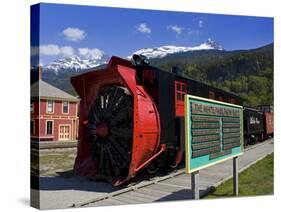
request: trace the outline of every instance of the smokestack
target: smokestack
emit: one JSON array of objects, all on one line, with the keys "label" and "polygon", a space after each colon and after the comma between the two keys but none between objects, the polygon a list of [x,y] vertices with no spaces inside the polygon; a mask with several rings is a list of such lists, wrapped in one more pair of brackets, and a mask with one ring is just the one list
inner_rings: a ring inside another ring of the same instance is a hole
[{"label": "smokestack", "polygon": [[172,73],[177,74],[175,75],[183,76],[183,72],[182,69],[178,68],[180,67],[174,66],[172,68]]}]

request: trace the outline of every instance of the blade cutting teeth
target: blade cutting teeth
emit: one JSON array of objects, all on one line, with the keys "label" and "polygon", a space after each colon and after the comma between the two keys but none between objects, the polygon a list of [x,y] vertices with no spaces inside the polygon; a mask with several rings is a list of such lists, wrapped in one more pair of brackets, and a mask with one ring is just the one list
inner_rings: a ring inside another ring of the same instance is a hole
[{"label": "blade cutting teeth", "polygon": [[105,96],[101,95],[101,107],[103,110],[104,106],[104,97]]},{"label": "blade cutting teeth", "polygon": [[109,99],[109,95],[106,95],[105,106],[105,108],[107,108]]}]

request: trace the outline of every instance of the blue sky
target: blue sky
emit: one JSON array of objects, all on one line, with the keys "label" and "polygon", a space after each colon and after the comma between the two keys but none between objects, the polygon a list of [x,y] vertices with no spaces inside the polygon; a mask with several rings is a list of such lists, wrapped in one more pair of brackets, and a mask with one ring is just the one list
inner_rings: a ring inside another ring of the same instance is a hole
[{"label": "blue sky", "polygon": [[44,65],[58,58],[75,54],[86,57],[91,57],[91,55],[98,55],[103,52],[109,55],[113,55],[125,57],[142,48],[149,47],[157,47],[163,45],[194,46],[198,45],[206,41],[210,38],[221,44],[226,50],[249,49],[259,47],[273,42],[273,18],[221,15],[197,13],[159,11],[99,7],[70,5],[48,4],[41,4],[40,11],[40,61]]}]

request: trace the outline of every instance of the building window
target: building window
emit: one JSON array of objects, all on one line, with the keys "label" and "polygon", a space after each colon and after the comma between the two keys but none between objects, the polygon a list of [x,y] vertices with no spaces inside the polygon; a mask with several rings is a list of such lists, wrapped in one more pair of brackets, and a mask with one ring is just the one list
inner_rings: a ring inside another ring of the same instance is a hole
[{"label": "building window", "polygon": [[34,134],[35,130],[35,124],[33,120],[31,120],[30,123],[30,135],[34,135],[35,133]]},{"label": "building window", "polygon": [[69,103],[65,101],[66,102],[62,102],[62,112],[65,114],[69,113]]},{"label": "building window", "polygon": [[33,113],[34,111],[34,102],[31,102],[30,108],[30,112]]},{"label": "building window", "polygon": [[46,124],[46,129],[47,127],[46,131],[47,135],[52,135],[53,133],[53,121],[47,121]]},{"label": "building window", "polygon": [[47,103],[47,113],[53,113],[54,111],[54,101],[52,100],[48,100]]},{"label": "building window", "polygon": [[182,92],[186,93],[186,85],[184,84],[182,84]]},{"label": "building window", "polygon": [[177,82],[177,91],[180,91],[181,90],[181,86],[179,82]]}]

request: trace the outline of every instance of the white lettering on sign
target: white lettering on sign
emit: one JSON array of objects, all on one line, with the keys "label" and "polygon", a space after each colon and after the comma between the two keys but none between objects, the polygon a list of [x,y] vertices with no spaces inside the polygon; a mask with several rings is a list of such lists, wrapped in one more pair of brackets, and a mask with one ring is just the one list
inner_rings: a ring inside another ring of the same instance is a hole
[{"label": "white lettering on sign", "polygon": [[250,124],[260,124],[260,122],[258,118],[256,117],[250,117]]}]

